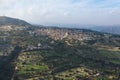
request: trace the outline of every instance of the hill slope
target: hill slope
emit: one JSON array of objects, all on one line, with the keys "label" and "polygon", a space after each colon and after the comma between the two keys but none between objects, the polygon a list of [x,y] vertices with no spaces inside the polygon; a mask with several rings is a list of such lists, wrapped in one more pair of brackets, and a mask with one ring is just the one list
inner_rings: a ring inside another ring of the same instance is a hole
[{"label": "hill slope", "polygon": [[[22,27],[26,28],[25,23],[27,26],[27,22],[22,21],[22,20],[5,17],[1,17],[0,37],[0,48],[1,52],[3,55],[0,59],[0,63],[2,66],[0,69],[1,74],[0,75],[1,78],[12,78],[8,76],[10,75],[5,75],[10,73],[14,74],[14,78],[13,80],[61,80],[119,80],[120,78],[120,37],[119,35],[115,35],[93,31],[85,29],[70,29],[68,28],[38,27],[37,28],[32,26],[31,25],[32,29],[20,30],[15,30]],[[22,50],[20,54],[15,57],[19,57],[13,61],[13,59],[16,54],[16,51],[14,54],[10,54],[12,53],[15,46],[19,46]],[[9,65],[11,66],[3,67],[7,65],[3,63],[8,61],[7,60],[11,61]],[[2,27],[3,28],[6,27],[5,30],[9,28],[10,31],[1,32]]]},{"label": "hill slope", "polygon": [[32,26],[32,25],[23,20],[13,18],[2,16],[0,18],[0,31],[4,31],[17,30],[22,30],[27,29],[27,28]]},{"label": "hill slope", "polygon": [[30,24],[25,21],[18,19],[8,17],[4,16],[1,16],[0,19],[0,26],[5,25],[13,25],[26,26],[30,26]]}]

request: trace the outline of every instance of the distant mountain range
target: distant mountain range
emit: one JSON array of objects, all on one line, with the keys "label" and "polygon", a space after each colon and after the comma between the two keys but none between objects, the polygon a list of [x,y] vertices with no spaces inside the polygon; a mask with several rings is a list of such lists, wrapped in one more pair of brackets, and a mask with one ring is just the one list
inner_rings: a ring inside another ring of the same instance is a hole
[{"label": "distant mountain range", "polygon": [[90,27],[89,29],[95,30],[96,31],[109,33],[116,34],[120,34],[120,25],[116,26],[100,26]]},{"label": "distant mountain range", "polygon": [[120,34],[120,25],[107,26],[103,26],[89,25],[81,25],[71,24],[73,25],[69,24],[66,24],[62,25],[58,25],[61,27],[65,27],[76,28],[89,29],[96,31],[109,33],[116,34]]},{"label": "distant mountain range", "polygon": [[[34,25],[32,25],[27,22],[26,21],[14,18],[12,18],[4,16],[0,16],[0,30],[6,30],[4,31],[8,30],[6,31],[13,29],[22,29],[32,26]],[[120,34],[120,25],[116,26],[102,26],[88,25],[73,25],[67,24],[69,25],[58,25],[58,27],[62,27],[77,28],[81,28],[95,30],[96,31],[109,33],[116,34]],[[43,27],[48,27],[46,26],[42,26]],[[35,24],[34,26],[36,26]],[[36,25],[38,26],[40,25]],[[41,28],[41,24],[40,26]]]}]

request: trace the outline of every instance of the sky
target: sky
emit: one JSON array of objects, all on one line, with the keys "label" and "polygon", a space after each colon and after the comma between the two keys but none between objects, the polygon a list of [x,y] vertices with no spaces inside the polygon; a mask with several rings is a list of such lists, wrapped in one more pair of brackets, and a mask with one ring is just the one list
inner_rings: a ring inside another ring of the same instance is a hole
[{"label": "sky", "polygon": [[120,0],[0,0],[0,16],[6,16],[15,18],[19,18],[31,23],[34,24],[48,25],[55,24],[68,24],[85,25],[120,25]]}]

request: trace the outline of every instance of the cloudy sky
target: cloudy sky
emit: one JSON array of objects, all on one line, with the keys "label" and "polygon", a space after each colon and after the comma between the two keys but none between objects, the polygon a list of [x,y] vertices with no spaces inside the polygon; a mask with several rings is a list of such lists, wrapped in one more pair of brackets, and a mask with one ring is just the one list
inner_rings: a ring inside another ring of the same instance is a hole
[{"label": "cloudy sky", "polygon": [[86,24],[103,25],[116,25],[120,24],[120,0],[0,0],[0,16],[7,16],[11,17],[18,18],[22,19],[34,24],[40,24],[44,25],[55,24]]}]

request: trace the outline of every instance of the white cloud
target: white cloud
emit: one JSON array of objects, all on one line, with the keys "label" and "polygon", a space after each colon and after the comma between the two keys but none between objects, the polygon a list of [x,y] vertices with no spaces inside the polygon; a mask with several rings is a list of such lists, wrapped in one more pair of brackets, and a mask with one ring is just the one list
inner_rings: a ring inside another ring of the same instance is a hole
[{"label": "white cloud", "polygon": [[73,24],[101,24],[105,25],[110,24],[120,24],[118,21],[120,21],[120,0],[85,0],[0,0],[0,15],[5,15],[7,16],[20,18],[28,21],[33,23],[40,24],[56,23]]}]

